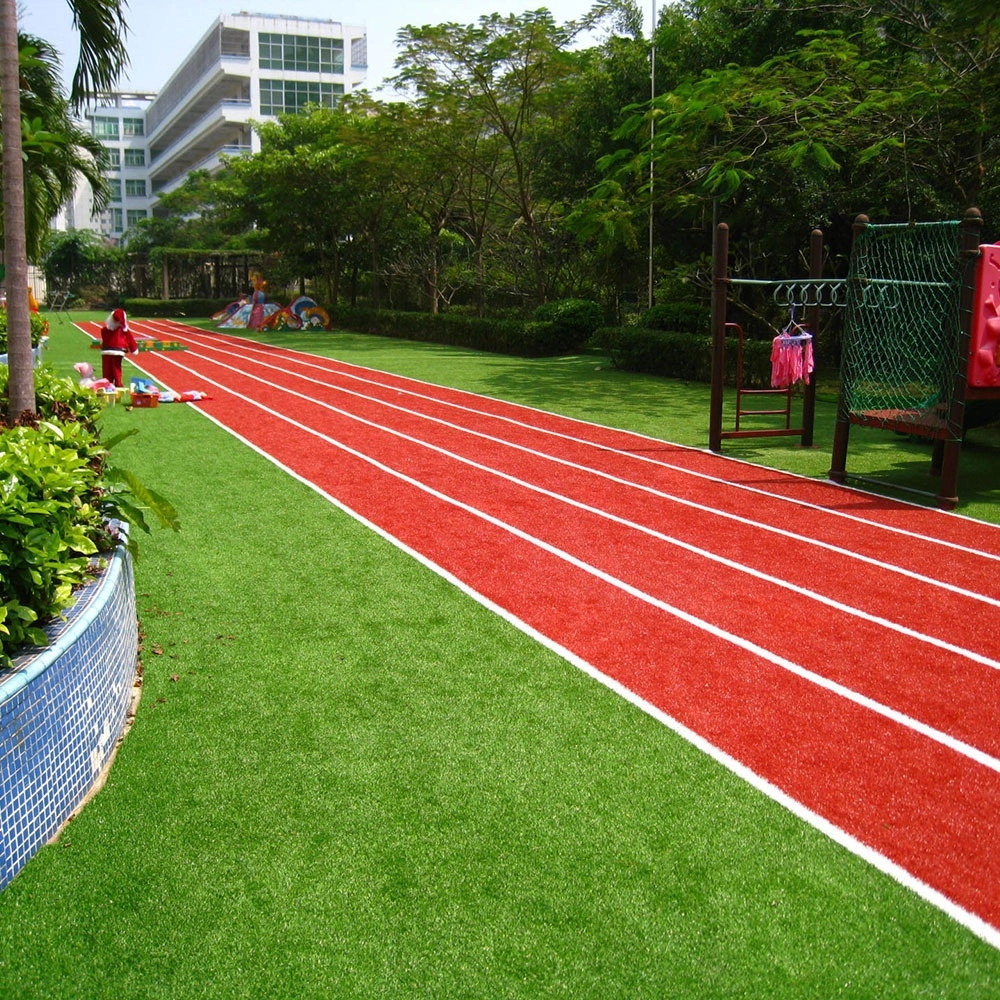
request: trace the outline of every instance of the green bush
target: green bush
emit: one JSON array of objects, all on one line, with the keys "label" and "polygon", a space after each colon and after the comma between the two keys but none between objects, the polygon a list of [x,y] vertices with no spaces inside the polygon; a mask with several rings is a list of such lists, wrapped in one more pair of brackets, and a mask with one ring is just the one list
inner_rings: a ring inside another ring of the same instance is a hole
[{"label": "green bush", "polygon": [[[606,351],[614,365],[622,370],[667,376],[691,381],[710,382],[712,369],[712,341],[710,336],[635,327],[612,327],[599,329],[594,336],[594,344]],[[743,382],[744,388],[764,388],[770,384],[770,342],[744,340]],[[731,385],[735,384],[738,355],[738,340],[734,337],[726,339],[724,380]]]},{"label": "green bush", "polygon": [[647,329],[671,331],[705,335],[710,333],[711,312],[709,307],[690,302],[673,302],[650,307],[640,317],[638,326]]},{"label": "green bush", "polygon": [[86,582],[92,571],[91,557],[114,544],[98,508],[100,446],[93,432],[80,423],[60,424],[43,420],[36,426],[7,427],[0,435],[0,482],[4,483],[0,499],[0,663],[8,665],[10,653],[26,643],[45,644],[45,635],[38,626],[55,617],[73,602],[73,589]]},{"label": "green bush", "polygon": [[[125,470],[115,469],[107,460],[114,441],[101,442],[97,422],[102,408],[99,397],[43,366],[34,372],[38,417],[33,423],[0,428],[0,666],[9,665],[11,656],[25,645],[46,643],[43,626],[73,603],[75,590],[100,568],[99,554],[112,550],[121,538],[113,522],[127,522],[131,527],[150,531],[144,514],[151,511],[162,524],[177,529],[177,517],[171,506]],[[0,365],[0,406],[6,408],[8,369]],[[135,535],[129,532],[129,550],[137,554]]]},{"label": "green bush", "polygon": [[586,344],[601,325],[604,318],[600,306],[594,301],[583,299],[564,299],[543,304],[535,310],[534,320],[553,323],[555,327],[555,338],[563,345],[558,351],[578,349]]},{"label": "green bush", "polygon": [[223,299],[215,298],[153,299],[131,298],[124,301],[123,307],[131,317],[174,318],[186,316],[198,318],[208,318],[234,301],[230,298]]},{"label": "green bush", "polygon": [[[37,346],[48,331],[48,322],[41,314],[32,312],[30,316],[31,342],[33,347]],[[0,354],[7,354],[8,344],[8,318],[6,308],[0,308]]]},{"label": "green bush", "polygon": [[[41,419],[50,421],[79,422],[96,434],[98,427],[97,421],[105,406],[98,394],[88,390],[84,390],[71,378],[57,376],[52,368],[44,365],[35,370],[34,375],[37,411]],[[8,372],[4,370],[0,374],[0,398],[5,398]]]},{"label": "green bush", "polygon": [[329,310],[333,327],[371,334],[432,343],[444,344],[524,357],[544,357],[577,350],[590,336],[581,338],[578,329],[565,327],[553,321],[479,318],[458,313],[436,314],[339,306]]}]

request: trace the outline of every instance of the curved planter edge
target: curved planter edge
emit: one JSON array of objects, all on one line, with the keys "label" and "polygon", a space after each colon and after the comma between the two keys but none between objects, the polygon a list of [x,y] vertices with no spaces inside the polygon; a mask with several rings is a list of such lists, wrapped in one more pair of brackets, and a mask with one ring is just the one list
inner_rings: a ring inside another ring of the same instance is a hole
[{"label": "curved planter edge", "polygon": [[63,618],[45,628],[51,643],[15,657],[13,669],[0,672],[0,890],[6,886],[40,848],[51,839],[100,781],[125,729],[134,692],[138,652],[138,626],[131,559],[121,544],[109,558],[107,566],[93,582],[82,588]]}]

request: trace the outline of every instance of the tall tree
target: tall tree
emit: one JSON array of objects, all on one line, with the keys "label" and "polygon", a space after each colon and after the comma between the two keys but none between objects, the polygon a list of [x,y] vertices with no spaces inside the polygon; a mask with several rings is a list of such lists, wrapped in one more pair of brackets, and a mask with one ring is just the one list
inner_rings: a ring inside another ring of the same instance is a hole
[{"label": "tall tree", "polygon": [[26,248],[29,261],[37,262],[39,250],[52,218],[74,191],[81,176],[89,183],[93,192],[95,210],[99,210],[107,203],[108,191],[103,175],[104,151],[101,141],[75,121],[61,87],[58,56],[48,43],[41,39],[20,35],[22,144],[24,165]]},{"label": "tall tree", "polygon": [[[25,411],[35,411],[34,379],[32,363],[27,268],[27,242],[25,224],[25,188],[22,135],[21,89],[16,0],[0,0],[0,132],[3,144],[4,261],[6,270],[9,381],[8,418],[14,421]],[[80,52],[69,99],[74,107],[81,107],[89,93],[113,87],[127,62],[125,39],[127,28],[123,13],[126,0],[68,0],[74,27],[80,32]]]},{"label": "tall tree", "polygon": [[402,51],[395,63],[400,70],[395,85],[413,89],[418,106],[433,110],[457,100],[477,118],[483,131],[499,137],[511,167],[498,187],[519,222],[508,234],[512,240],[523,230],[533,264],[534,295],[539,302],[546,298],[546,265],[544,253],[544,206],[536,191],[535,176],[542,154],[537,129],[539,121],[557,105],[569,61],[567,51],[576,30],[574,26],[557,26],[548,10],[543,9],[516,16],[495,14],[481,17],[476,25],[447,24],[404,28],[398,37]]}]

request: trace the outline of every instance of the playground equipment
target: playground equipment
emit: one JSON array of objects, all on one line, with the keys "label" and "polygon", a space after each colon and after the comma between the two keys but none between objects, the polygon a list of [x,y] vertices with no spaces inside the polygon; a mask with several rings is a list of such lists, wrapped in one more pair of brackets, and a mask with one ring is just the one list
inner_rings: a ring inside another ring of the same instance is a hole
[{"label": "playground equipment", "polygon": [[970,208],[961,221],[874,225],[864,216],[857,216],[846,290],[846,310],[839,397],[830,474],[835,482],[845,481],[850,426],[854,424],[925,437],[935,442],[930,471],[940,477],[937,506],[950,510],[958,504],[957,483],[960,452],[964,431],[982,420],[982,409],[992,412],[1000,398],[1000,369],[997,352],[1000,341],[1000,248],[978,244],[983,220],[978,209]]},{"label": "playground equipment", "polygon": [[310,327],[330,330],[331,324],[329,314],[310,297],[305,295],[300,295],[287,306],[281,307],[264,319],[261,329],[290,330],[297,330]]},{"label": "playground equipment", "polygon": [[[743,358],[744,333],[741,326],[727,320],[729,289],[733,286],[755,286],[771,291],[775,305],[791,310],[792,319],[786,329],[795,338],[779,346],[804,351],[810,348],[819,328],[820,309],[843,305],[842,279],[822,279],[823,233],[814,229],[810,235],[809,278],[747,279],[730,277],[728,261],[729,226],[721,222],[716,228],[713,250],[713,288],[711,318],[712,342],[712,372],[710,410],[709,448],[720,453],[723,438],[761,437],[799,435],[801,446],[808,447],[813,443],[815,403],[815,386],[812,373],[807,366],[802,369],[803,398],[801,426],[791,427],[793,382],[789,380],[766,388],[747,388],[744,381]],[[723,430],[723,408],[726,338],[728,333],[737,336],[738,352],[736,371],[736,413],[734,430]],[[741,424],[745,416],[783,416],[784,426],[749,429]],[[796,309],[804,310],[804,322],[796,323],[793,318]],[[761,410],[762,401],[769,397],[779,402]]]},{"label": "playground equipment", "polygon": [[[712,318],[713,356],[709,449],[720,452],[722,438],[800,433],[803,446],[812,444],[815,393],[811,377],[804,386],[802,428],[790,428],[790,399],[782,409],[752,410],[743,407],[743,397],[763,391],[743,389],[741,366],[737,367],[737,427],[729,432],[722,429],[723,376],[726,332],[737,326],[725,320],[729,286],[756,285],[772,288],[775,303],[806,308],[806,328],[815,334],[821,307],[844,307],[845,315],[837,417],[829,477],[836,482],[845,482],[850,425],[855,424],[924,437],[934,442],[930,471],[941,479],[936,504],[949,511],[957,505],[957,476],[963,432],[1000,414],[1000,245],[979,245],[982,218],[978,209],[970,208],[961,221],[874,225],[862,214],[856,218],[847,278],[821,278],[822,233],[812,232],[809,278],[771,281],[731,278],[728,274],[728,226],[718,226],[714,250]],[[784,428],[747,430],[740,427],[740,417],[750,413],[784,414]]]},{"label": "playground equipment", "polygon": [[68,308],[71,301],[75,298],[74,294],[68,291],[50,291],[49,296],[49,312],[55,312],[57,319],[61,324],[63,321],[63,314]]},{"label": "playground equipment", "polygon": [[308,296],[301,295],[286,306],[265,300],[263,286],[257,288],[250,299],[242,299],[229,305],[211,317],[219,328],[240,328],[264,330],[300,330],[308,327],[330,329],[331,323],[329,313]]},{"label": "playground equipment", "polygon": [[267,283],[260,274],[255,273],[253,277],[254,289],[247,300],[242,299],[237,303],[232,303],[223,311],[214,315],[212,320],[221,315],[223,320],[217,324],[221,328],[236,328],[257,330],[261,329],[266,319],[280,308],[276,303],[268,301],[266,293]]}]

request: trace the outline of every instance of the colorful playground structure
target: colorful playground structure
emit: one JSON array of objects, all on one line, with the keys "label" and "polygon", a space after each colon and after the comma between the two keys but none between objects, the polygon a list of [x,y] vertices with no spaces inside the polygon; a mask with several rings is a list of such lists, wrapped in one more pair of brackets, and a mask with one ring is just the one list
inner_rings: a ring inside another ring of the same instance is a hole
[{"label": "colorful playground structure", "polygon": [[231,303],[210,318],[221,328],[264,330],[298,330],[306,328],[331,329],[330,315],[309,296],[301,295],[287,306],[282,306],[267,299],[266,291],[267,283],[258,275],[254,276],[254,290],[250,296]]}]

